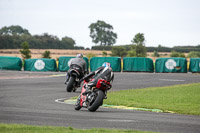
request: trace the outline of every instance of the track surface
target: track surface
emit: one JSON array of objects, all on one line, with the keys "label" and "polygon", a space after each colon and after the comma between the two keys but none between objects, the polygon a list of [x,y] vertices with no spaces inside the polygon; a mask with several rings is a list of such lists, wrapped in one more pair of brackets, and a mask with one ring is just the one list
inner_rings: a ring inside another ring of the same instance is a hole
[{"label": "track surface", "polygon": [[[49,75],[62,74],[66,73],[52,72],[27,72],[5,71],[0,71],[0,123],[12,123],[38,125],[68,126],[76,128],[110,128],[127,129],[142,130],[163,132],[190,133],[200,133],[200,116],[184,115],[164,113],[159,113],[140,111],[135,111],[115,109],[100,108],[95,112],[88,112],[85,108],[79,111],[75,111],[73,105],[71,105],[56,103],[55,100],[61,98],[69,98],[73,96],[79,96],[80,90],[75,93],[66,93],[64,84],[65,76],[51,76]],[[166,86],[176,84],[183,84],[200,82],[200,74],[193,74],[189,73],[185,74],[151,73],[115,73],[115,77],[112,91],[124,89],[151,87],[158,86]]]}]

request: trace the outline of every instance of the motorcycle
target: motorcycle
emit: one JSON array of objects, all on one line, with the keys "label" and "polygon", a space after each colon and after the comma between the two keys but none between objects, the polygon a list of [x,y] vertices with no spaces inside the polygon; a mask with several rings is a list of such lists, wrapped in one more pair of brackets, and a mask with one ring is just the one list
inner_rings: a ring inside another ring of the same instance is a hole
[{"label": "motorcycle", "polygon": [[110,82],[107,81],[103,79],[99,79],[96,85],[97,86],[92,87],[90,91],[85,95],[82,94],[86,91],[86,89],[88,82],[84,80],[84,84],[83,84],[81,93],[77,99],[77,100],[74,106],[75,110],[79,110],[83,107],[88,109],[89,111],[94,112],[102,105],[103,105],[103,100],[106,99],[107,99],[107,92],[111,87],[111,86]]},{"label": "motorcycle", "polygon": [[79,71],[75,68],[72,69],[69,69],[68,74],[69,78],[68,76],[68,82],[64,83],[68,86],[66,86],[66,90],[67,92],[71,92],[72,90],[74,93],[79,86],[80,88],[79,81],[81,77],[80,78],[81,75]]}]

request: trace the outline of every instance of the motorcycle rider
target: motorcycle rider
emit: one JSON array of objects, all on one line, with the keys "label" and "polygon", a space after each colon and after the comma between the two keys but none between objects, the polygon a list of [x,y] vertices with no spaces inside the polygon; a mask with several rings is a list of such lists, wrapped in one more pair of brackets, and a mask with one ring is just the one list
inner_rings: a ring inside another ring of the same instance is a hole
[{"label": "motorcycle rider", "polygon": [[[86,67],[86,63],[84,59],[83,58],[83,54],[79,53],[81,54],[77,54],[76,57],[77,58],[72,58],[68,61],[68,65],[70,68],[71,69],[76,69],[79,73],[80,71],[80,78],[82,78],[85,74],[87,72]],[[67,72],[66,77],[65,85],[66,83],[67,85],[67,83],[69,79],[69,72]]]},{"label": "motorcycle rider", "polygon": [[110,65],[110,63],[106,62],[104,62],[101,67],[100,67],[95,71],[90,73],[81,79],[80,82],[84,81],[82,80],[87,80],[85,81],[90,80],[88,79],[94,76],[94,80],[90,81],[87,85],[86,90],[83,94],[84,95],[88,94],[93,86],[97,86],[96,85],[99,79],[103,79],[110,82],[111,85],[112,83],[114,78],[114,74]]}]

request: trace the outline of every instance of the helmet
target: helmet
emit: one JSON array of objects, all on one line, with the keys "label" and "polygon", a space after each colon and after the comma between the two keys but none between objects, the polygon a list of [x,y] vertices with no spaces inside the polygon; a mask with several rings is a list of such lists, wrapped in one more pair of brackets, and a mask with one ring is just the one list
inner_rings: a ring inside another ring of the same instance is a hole
[{"label": "helmet", "polygon": [[78,55],[77,53],[76,58],[83,58],[83,55],[81,53],[79,54]]},{"label": "helmet", "polygon": [[104,67],[110,67],[111,66],[110,63],[106,62],[105,62],[101,65]]}]

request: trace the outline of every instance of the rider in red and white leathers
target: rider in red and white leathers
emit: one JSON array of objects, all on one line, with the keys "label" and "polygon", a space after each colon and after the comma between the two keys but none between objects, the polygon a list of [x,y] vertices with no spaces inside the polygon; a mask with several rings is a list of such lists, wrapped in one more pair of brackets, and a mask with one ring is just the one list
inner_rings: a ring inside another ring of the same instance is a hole
[{"label": "rider in red and white leathers", "polygon": [[95,71],[90,73],[81,79],[80,82],[83,82],[81,81],[86,80],[86,82],[89,78],[94,77],[94,80],[90,81],[87,85],[86,90],[83,94],[84,95],[88,93],[93,86],[97,86],[96,85],[99,79],[102,79],[107,81],[111,83],[109,84],[112,84],[114,78],[114,74],[111,67],[110,68],[110,63],[106,62],[104,64]]}]

